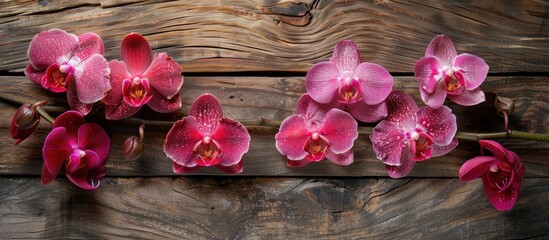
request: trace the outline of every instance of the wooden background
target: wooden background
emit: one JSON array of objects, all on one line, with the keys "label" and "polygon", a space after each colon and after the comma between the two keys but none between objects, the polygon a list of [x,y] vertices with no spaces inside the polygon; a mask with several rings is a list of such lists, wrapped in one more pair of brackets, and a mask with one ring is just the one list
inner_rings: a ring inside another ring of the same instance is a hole
[{"label": "wooden background", "polygon": [[[395,76],[394,88],[405,91],[420,100],[412,71],[414,63],[421,57],[429,41],[438,34],[446,34],[452,38],[459,52],[473,53],[484,58],[490,66],[489,77],[482,86],[489,101],[466,109],[448,102],[458,119],[458,130],[472,132],[495,132],[503,130],[503,120],[496,115],[492,103],[496,93],[515,100],[516,110],[510,118],[511,129],[549,134],[549,3],[542,1],[463,1],[452,3],[420,1],[311,1],[243,0],[211,1],[65,0],[11,1],[3,0],[0,6],[0,238],[79,238],[266,239],[326,238],[333,239],[375,238],[549,238],[549,144],[529,141],[498,140],[506,147],[518,153],[524,160],[527,172],[515,209],[500,213],[486,200],[480,179],[464,185],[457,178],[457,171],[464,161],[479,154],[478,143],[464,141],[449,155],[418,164],[407,178],[395,180],[387,177],[383,166],[375,157],[366,134],[355,140],[355,163],[346,167],[336,166],[326,161],[296,169],[288,168],[274,146],[275,129],[253,128],[250,152],[244,155],[244,172],[239,176],[227,176],[214,169],[203,169],[190,176],[177,176],[171,170],[171,161],[162,152],[163,140],[170,127],[149,124],[146,129],[146,155],[133,163],[122,158],[121,145],[125,138],[137,133],[138,120],[156,120],[172,122],[186,115],[194,98],[209,91],[221,100],[226,115],[237,119],[264,118],[282,120],[292,114],[298,97],[305,92],[304,75],[314,63],[328,59],[336,43],[342,39],[351,39],[359,45],[363,60],[381,64]],[[107,175],[98,191],[80,190],[62,176],[47,186],[40,185],[41,145],[51,126],[44,120],[35,134],[15,147],[9,135],[9,123],[20,103],[47,100],[54,116],[67,108],[65,95],[46,92],[25,78],[23,70],[28,62],[26,53],[29,43],[35,34],[53,28],[61,28],[76,34],[94,31],[104,39],[106,59],[119,59],[119,43],[127,33],[137,32],[146,37],[155,52],[165,51],[183,66],[185,81],[181,91],[184,105],[178,113],[157,115],[145,108],[131,121],[104,121],[102,105],[97,104],[87,120],[99,122],[112,135],[111,153],[107,162]]]}]

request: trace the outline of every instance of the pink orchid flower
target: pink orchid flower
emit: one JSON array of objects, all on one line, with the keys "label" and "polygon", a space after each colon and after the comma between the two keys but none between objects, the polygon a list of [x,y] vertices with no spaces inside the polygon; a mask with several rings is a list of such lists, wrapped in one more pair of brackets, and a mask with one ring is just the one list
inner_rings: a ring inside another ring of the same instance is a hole
[{"label": "pink orchid flower", "polygon": [[470,181],[477,178],[482,177],[485,192],[489,200],[494,207],[501,211],[506,211],[512,209],[517,199],[525,171],[521,158],[515,153],[506,149],[497,142],[489,140],[480,140],[479,142],[481,147],[486,149],[493,153],[493,156],[479,156],[471,159],[463,164],[459,171],[459,176],[461,181]]},{"label": "pink orchid flower", "polygon": [[110,148],[110,139],[105,131],[97,123],[84,123],[84,119],[82,114],[76,111],[67,111],[56,118],[52,130],[47,136],[42,150],[44,161],[41,180],[43,184],[47,184],[55,179],[61,168],[65,166],[66,175],[68,179],[81,188],[89,190],[96,189],[99,185],[101,180],[105,175],[105,168],[104,163],[108,156]]},{"label": "pink orchid flower", "polygon": [[456,138],[454,138],[457,130],[456,118],[449,108],[445,106],[436,109],[426,106],[419,109],[412,97],[403,93],[398,91],[393,91],[388,97],[386,101],[388,109],[388,116],[376,126],[370,136],[375,154],[386,166],[389,176],[393,178],[400,178],[406,176],[412,169],[416,161],[423,161],[432,157],[442,156],[455,148],[458,143]]},{"label": "pink orchid flower", "polygon": [[475,105],[486,100],[483,92],[479,87],[485,79],[488,73],[489,67],[482,58],[471,54],[465,53],[458,55],[456,50],[450,38],[444,35],[439,35],[432,40],[428,46],[424,57],[417,61],[414,68],[415,77],[421,87],[419,89],[423,100],[429,107],[438,108],[443,105],[446,95],[455,102],[461,105],[468,106]]},{"label": "pink orchid flower", "polygon": [[215,166],[224,172],[232,174],[241,173],[243,169],[242,156],[248,151],[250,142],[250,136],[246,128],[237,121],[224,117],[221,105],[218,99],[214,96],[210,94],[203,94],[196,99],[191,107],[189,116],[183,118],[175,123],[167,135],[164,147],[164,151],[168,157],[174,161],[173,166],[174,173],[190,173],[201,167],[211,166]]},{"label": "pink orchid flower", "polygon": [[30,63],[25,70],[25,75],[32,81],[53,92],[66,92],[69,105],[72,109],[76,110],[85,115],[89,113],[94,103],[103,98],[105,94],[111,87],[109,80],[110,71],[106,59],[102,56],[104,48],[101,38],[94,33],[85,33],[78,36],[71,34],[59,29],[53,29],[48,31],[42,32],[36,35],[31,42],[28,51],[28,56]]},{"label": "pink orchid flower", "polygon": [[164,52],[156,54],[152,56],[151,49],[147,41],[140,35],[136,33],[131,33],[124,38],[121,44],[121,56],[123,61],[114,60],[108,63],[111,70],[111,81],[112,89],[108,92],[103,101],[106,105],[105,111],[107,119],[116,120],[127,118],[138,112],[142,106],[146,104],[155,111],[163,113],[172,112],[178,110],[181,106],[181,100],[179,92],[184,80],[182,74],[181,66]]},{"label": "pink orchid flower", "polygon": [[358,48],[355,43],[349,40],[343,40],[336,45],[330,61],[321,62],[314,65],[308,72],[305,78],[307,92],[315,101],[323,104],[327,104],[333,101],[337,101],[344,105],[351,115],[360,121],[365,122],[374,122],[382,119],[387,115],[387,110],[384,101],[392,89],[393,79],[387,70],[381,66],[373,63],[361,62],[361,57]]},{"label": "pink orchid flower", "polygon": [[289,117],[282,122],[279,132],[275,135],[276,143],[276,147],[281,154],[287,157],[286,163],[290,167],[299,167],[304,166],[311,162],[317,162],[327,158],[332,162],[339,165],[350,165],[353,161],[353,151],[352,149],[354,141],[358,136],[357,123],[355,119],[348,113],[329,105],[325,105],[317,103],[307,94],[303,94],[299,100],[295,114]]}]

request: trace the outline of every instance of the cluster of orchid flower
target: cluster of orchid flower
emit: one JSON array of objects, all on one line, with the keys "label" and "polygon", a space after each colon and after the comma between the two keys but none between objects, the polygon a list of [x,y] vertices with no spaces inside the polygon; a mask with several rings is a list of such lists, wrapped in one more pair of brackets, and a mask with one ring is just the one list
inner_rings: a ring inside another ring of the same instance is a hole
[{"label": "cluster of orchid flower", "polygon": [[[358,122],[379,122],[370,135],[376,157],[385,164],[389,176],[395,178],[404,177],[411,171],[415,163],[446,154],[458,145],[456,118],[451,109],[442,105],[447,97],[461,105],[470,106],[484,101],[484,94],[479,87],[488,74],[488,65],[480,58],[470,54],[458,54],[451,40],[445,36],[437,36],[431,41],[424,56],[415,65],[414,71],[425,106],[420,109],[411,96],[393,89],[393,78],[387,70],[378,64],[362,62],[358,48],[352,41],[344,40],[336,44],[331,60],[314,64],[305,77],[307,92],[299,99],[295,113],[283,121],[276,136],[276,147],[285,158],[288,167],[300,167],[326,158],[337,165],[350,165],[353,161],[353,145],[358,136]],[[96,123],[84,123],[84,116],[89,113],[95,102],[102,101],[105,105],[106,119],[117,120],[131,117],[145,104],[157,112],[168,113],[181,108],[180,89],[183,83],[182,68],[165,53],[152,55],[148,42],[137,33],[128,34],[121,43],[121,61],[115,60],[108,62],[103,56],[104,47],[100,37],[93,33],[87,33],[77,36],[57,28],[37,34],[28,48],[29,64],[25,70],[26,76],[35,83],[52,92],[66,92],[68,103],[72,109],[49,121],[53,123],[53,128],[46,138],[43,147],[42,183],[51,183],[63,166],[69,180],[83,189],[97,189],[99,180],[105,176],[105,163],[110,150],[110,136]],[[240,122],[224,117],[220,101],[211,94],[202,94],[192,105],[188,116],[174,123],[166,138],[163,150],[173,162],[173,171],[177,173],[189,173],[201,167],[214,166],[227,173],[239,173],[243,171],[242,156],[249,150],[250,136],[247,130]],[[460,180],[467,181],[482,177],[488,199],[498,210],[510,210],[515,203],[525,170],[520,157],[493,141],[481,140],[480,146],[492,152],[493,156],[478,156],[464,163],[459,172]],[[48,116],[40,109],[46,102],[39,102],[33,105],[25,104],[16,112],[11,125],[11,135],[18,143],[28,137],[36,128],[41,116]],[[126,159],[137,159],[143,152],[143,126],[140,126],[140,137],[131,137],[124,143]]]}]

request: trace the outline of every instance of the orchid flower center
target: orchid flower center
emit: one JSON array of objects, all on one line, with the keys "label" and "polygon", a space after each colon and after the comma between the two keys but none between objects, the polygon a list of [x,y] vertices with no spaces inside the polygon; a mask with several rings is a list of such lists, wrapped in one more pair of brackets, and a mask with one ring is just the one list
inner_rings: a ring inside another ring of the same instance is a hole
[{"label": "orchid flower center", "polygon": [[72,78],[72,74],[74,73],[74,68],[68,63],[66,62],[61,65],[54,64],[50,65],[46,71],[46,73],[41,80],[41,83],[43,87],[53,92],[62,92],[66,91],[67,86],[69,82]]},{"label": "orchid flower center", "polygon": [[322,160],[325,156],[330,145],[329,141],[324,137],[315,131],[308,139],[306,144],[305,145],[304,149],[308,154],[306,155],[306,159],[310,161],[318,161]]},{"label": "orchid flower center", "polygon": [[410,142],[409,140],[409,145],[411,153],[414,154],[413,160],[420,161],[431,158],[432,154],[432,150],[431,146],[433,142],[432,138],[428,135],[424,133],[416,131],[412,131],[414,132],[408,133],[411,140]]},{"label": "orchid flower center", "polygon": [[134,77],[133,79],[124,79],[123,83],[123,98],[125,102],[134,107],[140,107],[148,102],[152,97],[150,94],[150,87],[147,78]]},{"label": "orchid flower center", "polygon": [[464,80],[461,76],[461,73],[452,68],[448,68],[445,72],[443,80],[444,81],[445,89],[448,94],[462,94],[465,89],[465,84]]},{"label": "orchid flower center", "polygon": [[357,80],[348,76],[340,79],[339,96],[339,101],[345,104],[351,104],[361,100],[362,98],[361,92],[360,90],[360,86]]},{"label": "orchid flower center", "polygon": [[512,173],[507,172],[502,170],[498,168],[494,173],[491,168],[488,177],[489,175],[490,182],[498,188],[500,192],[504,191],[511,185]]},{"label": "orchid flower center", "polygon": [[200,141],[196,144],[193,150],[196,156],[195,161],[198,165],[203,166],[210,166],[217,165],[221,160],[220,153],[221,155],[221,148],[217,142],[210,137],[206,136]]}]

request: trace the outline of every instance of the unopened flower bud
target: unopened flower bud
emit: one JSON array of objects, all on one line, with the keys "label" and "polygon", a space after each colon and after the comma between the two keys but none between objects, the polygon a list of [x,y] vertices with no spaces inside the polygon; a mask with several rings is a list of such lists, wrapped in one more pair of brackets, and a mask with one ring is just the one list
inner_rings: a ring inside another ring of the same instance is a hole
[{"label": "unopened flower bud", "polygon": [[40,115],[35,108],[47,104],[43,100],[42,102],[38,102],[32,105],[25,103],[18,109],[13,118],[10,127],[10,133],[12,138],[16,140],[16,145],[27,138],[32,134],[39,124],[40,120]]},{"label": "unopened flower bud", "polygon": [[505,112],[508,114],[506,115],[511,115],[514,110],[514,102],[512,99],[504,97],[498,96],[496,96],[495,105],[497,111],[500,116],[503,116],[503,112]]},{"label": "unopened flower bud", "polygon": [[143,142],[144,136],[144,125],[141,125],[139,129],[140,136],[132,136],[128,137],[124,143],[123,148],[124,159],[132,161],[135,160],[141,157],[144,153],[145,148],[142,142]]}]

